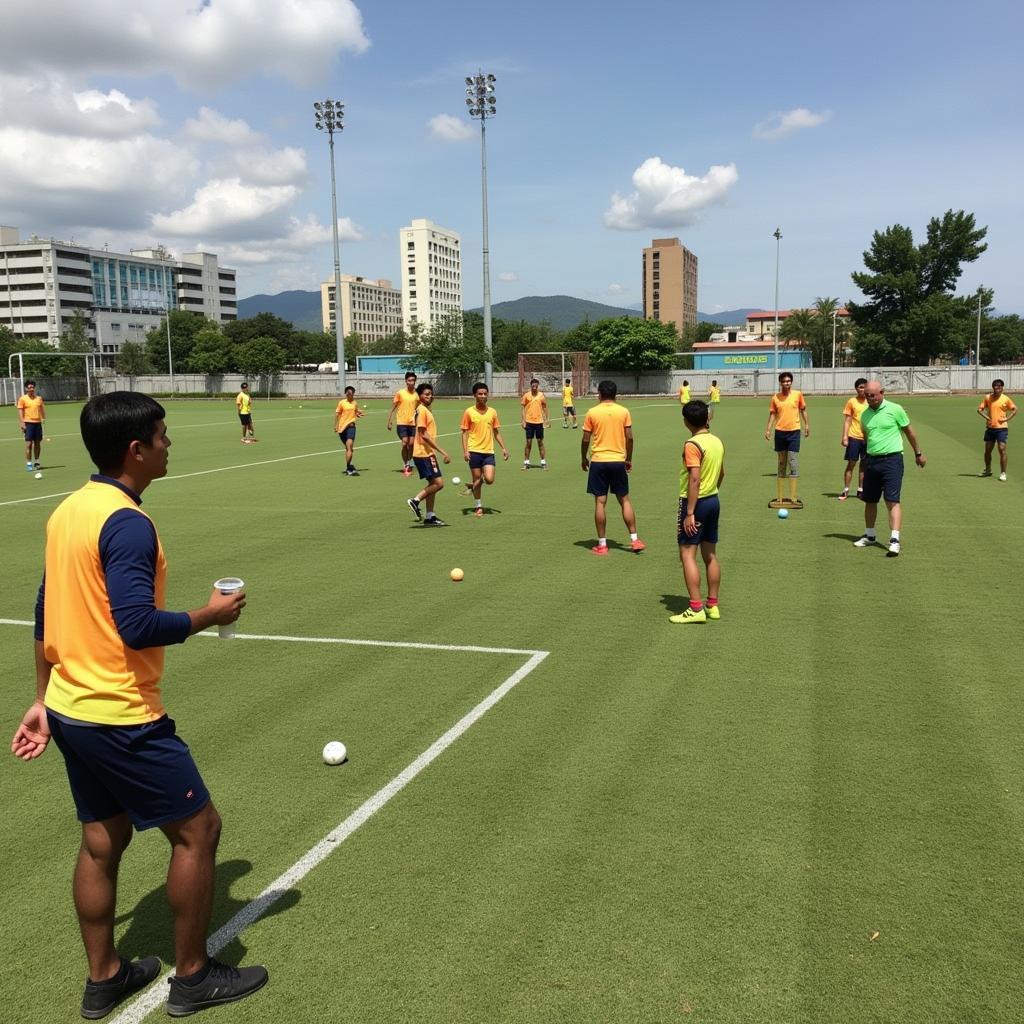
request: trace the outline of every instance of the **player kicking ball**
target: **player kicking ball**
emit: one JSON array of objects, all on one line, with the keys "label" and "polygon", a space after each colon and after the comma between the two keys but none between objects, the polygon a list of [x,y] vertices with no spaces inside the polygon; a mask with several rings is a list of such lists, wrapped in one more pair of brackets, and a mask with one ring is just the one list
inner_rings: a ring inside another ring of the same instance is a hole
[{"label": "player kicking ball", "polygon": [[[437,431],[436,422],[430,409],[433,399],[432,385],[424,383],[415,388],[420,402],[415,414],[415,436],[413,450],[413,460],[420,478],[426,482],[415,497],[408,499],[407,503],[417,520],[422,520],[424,526],[442,526],[447,525],[434,514],[434,506],[437,493],[443,488],[444,483],[435,452],[440,454],[445,464],[450,464],[450,456],[436,442]],[[421,502],[426,504],[426,517],[421,512]]]},{"label": "player kicking ball", "polygon": [[481,496],[483,484],[493,485],[495,477],[494,443],[496,439],[501,448],[504,460],[508,461],[509,453],[500,434],[500,424],[496,410],[488,407],[489,391],[485,383],[479,382],[473,385],[475,404],[464,412],[461,423],[461,435],[464,460],[469,464],[472,480],[467,492],[472,494],[475,500],[474,515],[479,518],[484,516]]}]

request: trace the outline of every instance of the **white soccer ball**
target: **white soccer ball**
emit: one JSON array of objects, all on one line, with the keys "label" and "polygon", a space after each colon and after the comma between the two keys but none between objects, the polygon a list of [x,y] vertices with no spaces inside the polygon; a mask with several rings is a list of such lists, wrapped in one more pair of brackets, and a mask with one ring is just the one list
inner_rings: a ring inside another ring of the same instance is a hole
[{"label": "white soccer ball", "polygon": [[35,475],[35,479],[43,479],[43,473],[41,472],[36,472]]},{"label": "white soccer ball", "polygon": [[454,485],[458,485],[461,483],[461,479],[456,476],[452,478],[452,482]]},{"label": "white soccer ball", "polygon": [[339,741],[331,741],[324,746],[322,754],[323,760],[327,765],[338,765],[345,761],[347,756],[347,750],[345,744]]}]

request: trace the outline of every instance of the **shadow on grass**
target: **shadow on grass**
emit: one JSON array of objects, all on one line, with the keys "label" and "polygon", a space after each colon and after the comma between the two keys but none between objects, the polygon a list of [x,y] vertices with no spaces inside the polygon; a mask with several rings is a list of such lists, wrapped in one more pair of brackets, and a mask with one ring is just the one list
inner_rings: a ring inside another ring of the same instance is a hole
[{"label": "shadow on grass", "polygon": [[[141,899],[134,909],[117,917],[115,924],[128,923],[128,927],[116,945],[122,956],[133,958],[157,955],[164,963],[173,965],[175,961],[173,919],[167,902],[165,885],[161,884]],[[231,889],[235,882],[251,872],[253,865],[249,860],[235,859],[217,865],[211,934],[228,921],[251,901],[231,896]],[[295,907],[301,897],[300,891],[292,889],[286,892],[264,912],[261,919],[279,914]],[[218,954],[218,958],[231,965],[237,965],[244,959],[247,949],[237,936]]]},{"label": "shadow on grass", "polygon": [[831,533],[827,533],[822,535],[825,538],[838,539],[852,543],[860,538],[861,534]]},{"label": "shadow on grass", "polygon": [[[983,477],[978,471],[973,473],[963,473],[955,474],[959,477],[978,479],[987,479],[990,477]],[[997,475],[994,471],[990,476],[991,477]]]},{"label": "shadow on grass", "polygon": [[[495,508],[484,506],[482,510],[485,516],[502,514],[502,510]],[[466,507],[460,510],[463,516],[473,516],[476,510],[475,507]]]},{"label": "shadow on grass", "polygon": [[[633,553],[629,547],[615,540],[609,539],[606,544],[610,550],[621,550],[632,554]],[[573,542],[575,546],[589,550],[593,548],[597,545],[597,538],[587,540],[580,540]]]},{"label": "shadow on grass", "polygon": [[675,615],[680,614],[689,607],[689,599],[687,595],[667,594],[661,595],[661,603],[669,613],[671,615]]}]

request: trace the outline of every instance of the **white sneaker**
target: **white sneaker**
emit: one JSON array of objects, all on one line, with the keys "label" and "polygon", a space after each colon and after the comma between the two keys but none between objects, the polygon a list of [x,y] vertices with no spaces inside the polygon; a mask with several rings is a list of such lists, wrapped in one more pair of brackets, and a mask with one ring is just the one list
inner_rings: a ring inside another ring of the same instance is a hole
[{"label": "white sneaker", "polygon": [[888,546],[887,557],[895,557],[899,555],[901,550],[901,546],[899,540],[891,540]]},{"label": "white sneaker", "polygon": [[853,543],[855,547],[864,548],[875,545],[877,542],[877,538],[869,538],[866,534],[854,542]]},{"label": "white sneaker", "polygon": [[1006,482],[1007,478],[1007,474],[1005,472],[1001,472],[998,477],[999,481],[1004,482]]}]

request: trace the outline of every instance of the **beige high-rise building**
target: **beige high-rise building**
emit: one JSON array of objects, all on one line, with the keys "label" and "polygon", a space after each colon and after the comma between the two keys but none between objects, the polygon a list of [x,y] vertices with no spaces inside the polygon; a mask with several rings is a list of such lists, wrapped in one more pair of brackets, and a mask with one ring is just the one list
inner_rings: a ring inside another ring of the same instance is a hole
[{"label": "beige high-rise building", "polygon": [[427,332],[436,321],[452,313],[462,313],[461,251],[460,236],[453,231],[442,227],[427,219],[415,219],[400,231],[401,288],[403,320],[407,331],[417,322]]},{"label": "beige high-rise building", "polygon": [[[341,274],[342,335],[346,336],[354,332],[358,333],[364,342],[376,341],[394,333],[402,327],[402,293],[387,279],[372,280],[357,276]],[[333,334],[335,313],[334,276],[321,283],[322,319],[324,332]]]},{"label": "beige high-rise building", "polygon": [[643,249],[643,314],[645,318],[673,324],[681,337],[686,326],[697,324],[698,258],[677,238],[653,239],[650,247]]}]

